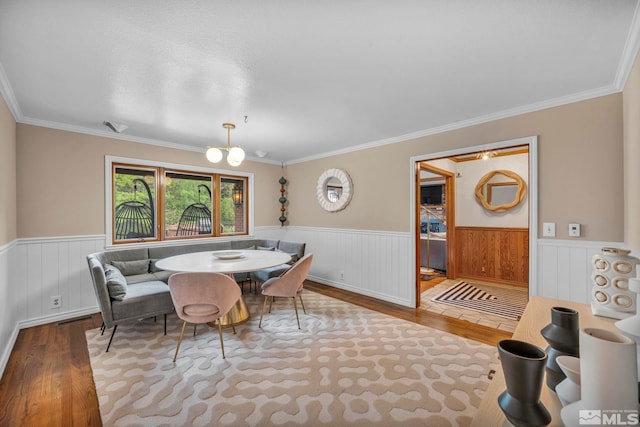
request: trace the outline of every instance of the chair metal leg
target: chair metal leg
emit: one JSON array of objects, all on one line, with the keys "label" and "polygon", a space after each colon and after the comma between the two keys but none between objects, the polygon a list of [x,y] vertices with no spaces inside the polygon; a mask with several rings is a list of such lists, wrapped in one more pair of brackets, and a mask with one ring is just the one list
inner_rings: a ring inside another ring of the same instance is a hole
[{"label": "chair metal leg", "polygon": [[220,319],[218,319],[217,324],[218,324],[218,328],[220,340],[222,355],[223,359],[227,358],[225,356],[223,338],[222,325]]},{"label": "chair metal leg", "polygon": [[194,324],[193,336],[195,337],[196,336],[196,332],[197,324]]},{"label": "chair metal leg", "polygon": [[270,305],[269,304],[269,309],[268,313],[271,313],[272,309],[272,307],[275,297],[273,296],[271,296]]},{"label": "chair metal leg", "polygon": [[261,311],[259,326],[260,329],[261,327],[261,325],[265,308],[266,308],[267,299],[270,297],[266,296],[265,296]]},{"label": "chair metal leg", "polygon": [[108,352],[114,336],[116,332],[118,325],[114,325],[114,327],[105,352]]},{"label": "chair metal leg", "polygon": [[184,321],[182,326],[180,335],[175,354],[173,360],[174,364],[175,362],[178,354],[185,330],[187,323],[188,322]]},{"label": "chair metal leg", "polygon": [[105,330],[106,330],[106,327],[104,322],[103,322],[100,329],[101,331],[101,335],[103,335]]},{"label": "chair metal leg", "polygon": [[297,323],[298,325],[298,329],[301,329],[299,319],[297,308],[296,298],[294,297],[292,297],[296,316]]},{"label": "chair metal leg", "polygon": [[304,313],[307,314],[306,311],[303,301],[302,296],[301,294],[298,294],[303,310]]},{"label": "chair metal leg", "polygon": [[164,317],[164,334],[166,337],[167,333],[167,315],[165,312]]}]

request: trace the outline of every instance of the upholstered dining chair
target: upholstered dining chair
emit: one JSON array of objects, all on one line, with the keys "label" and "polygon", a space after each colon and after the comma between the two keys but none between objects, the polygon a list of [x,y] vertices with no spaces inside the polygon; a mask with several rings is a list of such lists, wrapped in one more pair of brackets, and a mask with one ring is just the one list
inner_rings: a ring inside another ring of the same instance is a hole
[{"label": "upholstered dining chair", "polygon": [[301,330],[297,308],[296,297],[299,297],[303,310],[306,315],[306,310],[302,298],[303,283],[309,272],[313,256],[313,254],[309,253],[296,262],[292,267],[279,277],[269,279],[262,284],[262,295],[265,296],[261,312],[259,327],[261,328],[262,321],[268,298],[271,299],[269,311],[270,312],[274,297],[285,297],[292,298],[298,327]]},{"label": "upholstered dining chair", "polygon": [[236,282],[230,277],[221,273],[205,272],[184,272],[173,274],[169,279],[170,292],[177,315],[183,322],[182,328],[173,361],[176,361],[187,323],[193,323],[195,332],[195,325],[204,323],[217,322],[222,355],[225,359],[221,319],[230,310],[240,297],[241,291]]}]

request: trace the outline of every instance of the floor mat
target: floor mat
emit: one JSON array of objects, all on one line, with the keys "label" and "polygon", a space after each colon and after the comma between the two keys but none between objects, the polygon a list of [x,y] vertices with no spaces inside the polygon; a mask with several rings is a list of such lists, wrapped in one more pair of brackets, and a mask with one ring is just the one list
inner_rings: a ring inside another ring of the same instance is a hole
[{"label": "floor mat", "polygon": [[506,288],[475,284],[461,281],[446,290],[438,295],[432,298],[432,301],[473,310],[515,320],[520,318],[525,308],[528,301],[528,296],[526,291],[514,290]]}]

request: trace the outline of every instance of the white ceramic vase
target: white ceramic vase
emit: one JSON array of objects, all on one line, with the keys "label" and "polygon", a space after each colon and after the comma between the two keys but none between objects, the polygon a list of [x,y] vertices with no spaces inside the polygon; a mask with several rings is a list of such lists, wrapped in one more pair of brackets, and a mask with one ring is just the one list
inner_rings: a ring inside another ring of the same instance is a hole
[{"label": "white ceramic vase", "polygon": [[611,248],[602,248],[600,253],[594,256],[592,260],[592,276],[591,305],[593,314],[618,319],[623,319],[634,315],[636,311],[636,295],[628,287],[628,279],[636,276],[636,265],[640,262],[638,258],[629,255],[630,250]]},{"label": "white ceramic vase", "polygon": [[[615,323],[616,327],[623,333],[631,338],[636,342],[638,359],[637,360],[637,366],[639,378],[640,378],[640,316],[636,311],[636,314],[626,319],[620,320]],[[640,277],[628,279],[629,290],[636,294],[636,304],[637,306],[638,296],[640,293]],[[637,269],[637,275],[640,276],[640,270]]]},{"label": "white ceramic vase", "polygon": [[565,375],[567,377],[557,385],[555,391],[562,405],[565,406],[581,399],[580,364],[580,359],[572,356],[563,355],[556,358],[557,363]]},{"label": "white ceramic vase", "polygon": [[638,378],[636,366],[636,345],[633,340],[621,334],[597,328],[586,328],[580,330],[580,365],[581,399],[564,407],[561,411],[561,418],[566,426],[579,426],[590,420],[580,420],[580,416],[590,411],[598,410],[607,415],[607,411],[634,412],[638,410]]}]

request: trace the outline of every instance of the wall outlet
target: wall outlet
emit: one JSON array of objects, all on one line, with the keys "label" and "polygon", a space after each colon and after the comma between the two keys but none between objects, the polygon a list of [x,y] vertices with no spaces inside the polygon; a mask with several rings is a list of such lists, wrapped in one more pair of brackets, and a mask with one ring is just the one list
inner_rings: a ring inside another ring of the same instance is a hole
[{"label": "wall outlet", "polygon": [[344,280],[344,271],[340,271],[340,272],[339,276],[340,280]]},{"label": "wall outlet", "polygon": [[50,308],[52,309],[56,309],[61,307],[62,306],[62,302],[61,297],[60,295],[56,296],[51,296],[50,299]]},{"label": "wall outlet", "polygon": [[552,222],[547,222],[543,223],[543,237],[554,237],[556,236],[555,229],[556,224]]}]

